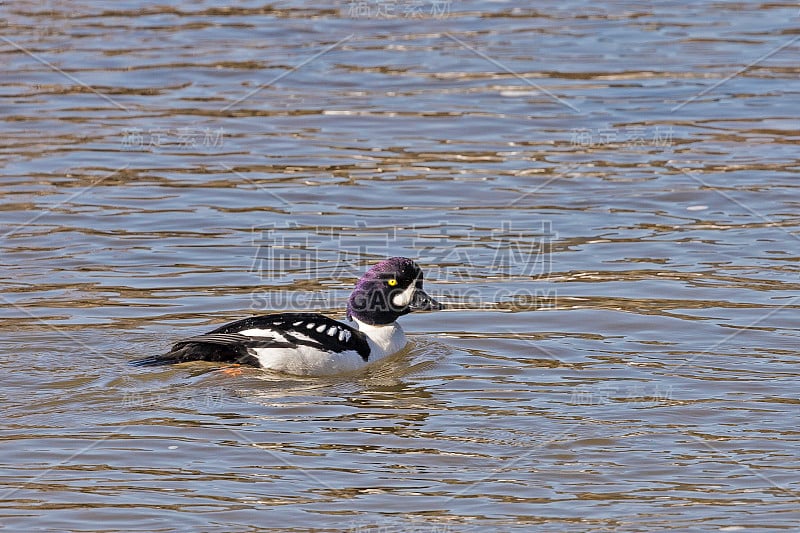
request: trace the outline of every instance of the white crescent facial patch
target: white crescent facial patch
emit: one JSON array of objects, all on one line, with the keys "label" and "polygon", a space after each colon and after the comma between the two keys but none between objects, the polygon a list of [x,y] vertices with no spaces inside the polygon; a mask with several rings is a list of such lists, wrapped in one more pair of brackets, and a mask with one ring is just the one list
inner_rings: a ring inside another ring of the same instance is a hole
[{"label": "white crescent facial patch", "polygon": [[393,296],[392,301],[394,307],[398,308],[402,308],[408,306],[412,300],[416,289],[416,284],[412,282],[407,288],[397,295]]}]

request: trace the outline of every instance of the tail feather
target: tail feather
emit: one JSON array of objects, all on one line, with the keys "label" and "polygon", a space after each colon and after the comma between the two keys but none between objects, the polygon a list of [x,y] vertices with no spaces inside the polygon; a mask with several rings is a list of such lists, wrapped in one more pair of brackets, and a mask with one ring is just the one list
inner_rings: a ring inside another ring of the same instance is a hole
[{"label": "tail feather", "polygon": [[143,367],[150,366],[159,366],[173,364],[179,362],[166,357],[166,354],[163,355],[157,355],[135,360],[129,362],[130,365]]},{"label": "tail feather", "polygon": [[229,346],[199,342],[177,343],[169,352],[131,361],[130,365],[143,367],[170,365],[193,361],[226,362],[259,366],[257,358],[250,354],[243,347]]}]

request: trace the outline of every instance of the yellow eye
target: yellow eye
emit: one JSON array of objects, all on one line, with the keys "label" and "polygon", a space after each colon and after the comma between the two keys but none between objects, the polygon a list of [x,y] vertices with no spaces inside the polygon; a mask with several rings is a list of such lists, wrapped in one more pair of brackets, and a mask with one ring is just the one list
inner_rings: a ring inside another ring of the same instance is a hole
[{"label": "yellow eye", "polygon": [[389,286],[396,286],[398,282],[397,281],[396,279],[389,279],[387,282]]}]

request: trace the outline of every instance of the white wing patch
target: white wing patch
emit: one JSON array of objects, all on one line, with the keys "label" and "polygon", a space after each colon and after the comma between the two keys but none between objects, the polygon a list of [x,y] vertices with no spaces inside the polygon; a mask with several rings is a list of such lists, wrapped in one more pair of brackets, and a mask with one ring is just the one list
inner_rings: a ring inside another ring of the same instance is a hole
[{"label": "white wing patch", "polygon": [[278,342],[286,342],[286,338],[278,332],[274,330],[270,329],[266,329],[252,328],[253,329],[244,330],[237,333],[243,335],[250,337],[262,337],[266,338],[271,339]]},{"label": "white wing patch", "polygon": [[[281,332],[270,329],[262,329],[254,328],[251,329],[240,331],[239,334],[251,337],[266,337],[282,343],[288,342],[286,337]],[[294,331],[287,333],[297,339],[314,342],[315,340],[302,333]],[[303,324],[302,320],[299,324]]]},{"label": "white wing patch", "polygon": [[[280,342],[290,342],[289,339],[293,338],[305,341],[314,342],[320,342],[296,330],[288,331],[285,334],[277,330],[260,328],[252,328],[238,332],[241,335],[258,338],[260,337],[267,338]],[[297,321],[291,324],[296,327],[305,325],[305,329],[311,330],[315,328],[318,333],[326,333],[329,337],[338,338],[339,342],[349,342],[352,337],[352,333],[345,328],[323,324],[318,325],[314,322]]]},{"label": "white wing patch", "polygon": [[251,329],[243,330],[236,333],[243,335],[253,337],[269,337],[271,338],[277,336],[282,337],[282,335],[274,330],[270,329],[265,329],[253,328]]}]

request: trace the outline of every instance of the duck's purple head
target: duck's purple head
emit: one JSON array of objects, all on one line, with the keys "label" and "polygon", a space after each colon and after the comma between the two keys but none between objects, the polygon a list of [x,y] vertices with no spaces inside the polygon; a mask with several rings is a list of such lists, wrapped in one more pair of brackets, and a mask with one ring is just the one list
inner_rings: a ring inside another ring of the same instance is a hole
[{"label": "duck's purple head", "polygon": [[444,307],[423,291],[423,274],[418,265],[410,259],[402,257],[393,257],[375,265],[359,280],[348,301],[347,316],[371,325],[385,325],[393,323],[401,316],[417,310],[438,310]]}]

